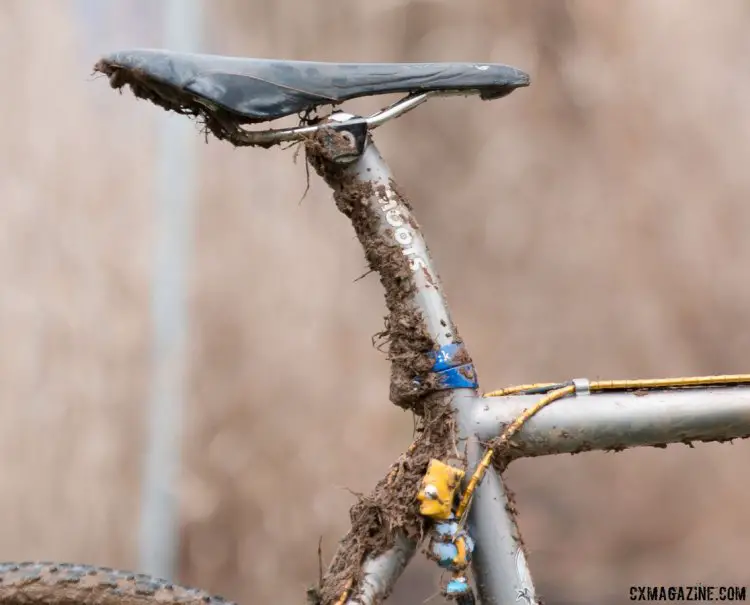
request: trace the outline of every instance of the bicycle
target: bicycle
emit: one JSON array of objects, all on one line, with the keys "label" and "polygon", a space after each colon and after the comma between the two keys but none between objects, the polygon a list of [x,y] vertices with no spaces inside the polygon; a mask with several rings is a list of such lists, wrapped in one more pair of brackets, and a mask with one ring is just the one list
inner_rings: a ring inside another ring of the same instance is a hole
[{"label": "bicycle", "polygon": [[[390,402],[414,413],[418,420],[417,438],[372,491],[351,508],[352,527],[341,543],[319,584],[307,592],[308,601],[317,605],[372,604],[384,601],[424,537],[427,555],[452,574],[442,593],[462,605],[476,602],[465,570],[471,565],[479,601],[487,604],[540,603],[532,581],[512,499],[501,477],[510,462],[525,457],[705,441],[729,441],[750,436],[750,374],[667,379],[604,381],[582,379],[516,386],[480,395],[477,375],[467,348],[451,318],[437,272],[412,209],[373,142],[372,131],[435,97],[461,95],[496,100],[531,84],[527,73],[501,64],[442,63],[422,64],[344,64],[246,59],[150,50],[134,50],[110,54],[97,63],[94,71],[106,75],[113,89],[128,86],[136,97],[202,121],[207,132],[234,145],[265,148],[282,143],[302,144],[307,161],[332,189],[336,207],[350,219],[371,270],[380,276],[388,312],[384,329],[373,338],[378,347],[387,345],[387,358],[391,363]],[[134,598],[143,602],[222,603],[224,599],[147,576],[80,565],[30,562],[0,564],[0,600],[73,601],[119,605]],[[352,98],[402,92],[406,96],[366,118],[342,112],[338,105]],[[301,124],[296,127],[251,131],[247,127],[297,114]],[[331,105],[330,112],[319,117],[317,111]]]}]

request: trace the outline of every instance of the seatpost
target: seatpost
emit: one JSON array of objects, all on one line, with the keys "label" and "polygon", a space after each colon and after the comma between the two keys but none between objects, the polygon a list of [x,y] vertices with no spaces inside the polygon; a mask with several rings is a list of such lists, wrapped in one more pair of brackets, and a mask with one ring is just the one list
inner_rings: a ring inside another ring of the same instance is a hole
[{"label": "seatpost", "polygon": [[386,164],[369,136],[367,120],[344,113],[336,113],[329,119],[329,127],[321,128],[314,140],[311,162],[332,189],[338,207],[352,222],[371,269],[379,274],[386,293],[386,304],[390,313],[386,330],[389,335],[389,355],[392,362],[391,399],[394,404],[410,409],[427,394],[444,389],[477,389],[477,379],[473,364],[451,318],[442,287],[419,226],[408,202],[399,191]]}]

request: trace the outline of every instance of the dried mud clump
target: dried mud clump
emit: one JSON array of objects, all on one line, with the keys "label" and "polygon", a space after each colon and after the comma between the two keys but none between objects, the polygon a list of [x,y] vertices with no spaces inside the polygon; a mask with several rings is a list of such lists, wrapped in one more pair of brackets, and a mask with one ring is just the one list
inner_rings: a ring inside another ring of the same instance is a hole
[{"label": "dried mud clump", "polygon": [[320,605],[329,605],[336,602],[345,591],[350,582],[356,587],[361,579],[361,567],[366,558],[377,556],[393,546],[396,532],[401,531],[411,540],[419,541],[425,533],[425,519],[419,515],[416,495],[430,459],[437,458],[444,460],[459,457],[455,440],[455,428],[452,412],[443,391],[426,396],[425,405],[426,415],[418,421],[417,438],[410,448],[391,467],[387,476],[379,482],[370,494],[361,496],[350,511],[351,529],[341,541],[337,550],[319,587],[310,591],[308,597],[311,602]]},{"label": "dried mud clump", "polygon": [[[249,145],[241,125],[246,124],[254,124],[259,122],[229,111],[208,102],[179,87],[161,82],[150,76],[145,67],[125,66],[103,59],[95,64],[93,72],[107,76],[111,87],[117,90],[128,87],[136,98],[146,100],[166,110],[198,119],[204,125],[206,130],[220,140],[225,140],[237,146]],[[275,143],[251,143],[259,147],[269,147]]]},{"label": "dried mud clump", "polygon": [[[396,405],[420,415],[425,413],[423,397],[435,389],[434,378],[430,372],[434,362],[430,354],[438,348],[427,330],[422,316],[413,301],[415,286],[408,260],[388,229],[382,230],[379,208],[372,206],[390,200],[385,185],[359,181],[343,167],[326,160],[320,144],[314,137],[306,145],[307,160],[333,190],[336,206],[353,224],[357,236],[364,250],[369,269],[378,274],[385,293],[385,301],[389,313],[386,317],[384,330],[375,335],[374,342],[387,343],[387,354],[391,364],[391,379],[390,400]],[[408,201],[392,188],[391,198],[408,209]]]}]

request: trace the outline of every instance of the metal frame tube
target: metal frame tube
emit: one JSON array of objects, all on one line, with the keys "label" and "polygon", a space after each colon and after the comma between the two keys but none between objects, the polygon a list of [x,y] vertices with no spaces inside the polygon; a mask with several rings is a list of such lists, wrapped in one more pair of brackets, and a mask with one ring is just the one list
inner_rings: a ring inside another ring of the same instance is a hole
[{"label": "metal frame tube", "polygon": [[486,605],[509,605],[519,603],[526,605],[533,605],[537,603],[536,593],[526,558],[523,542],[517,525],[515,506],[500,474],[491,467],[486,473],[481,484],[475,494],[469,519],[472,532],[476,539],[476,544],[472,568],[480,602]]},{"label": "metal frame tube", "polygon": [[[694,441],[723,441],[750,437],[750,387],[705,388],[659,391],[606,393],[569,397],[556,401],[533,416],[513,438],[513,446],[510,452],[512,458],[528,457],[597,450],[617,450],[640,446],[659,446],[671,443],[688,443]],[[502,429],[541,396],[511,396],[478,399],[473,406],[473,429],[482,440],[488,440],[498,435]]]},{"label": "metal frame tube", "polygon": [[[357,203],[367,212],[376,228],[378,237],[391,248],[397,246],[408,260],[413,287],[412,304],[421,315],[428,333],[438,348],[455,344],[457,337],[440,281],[419,226],[411,210],[397,191],[390,170],[368,135],[364,148],[343,171],[362,194]],[[480,598],[486,603],[515,603],[520,596],[526,597],[528,603],[535,603],[534,591],[521,547],[513,511],[501,479],[493,470],[478,489],[468,520],[470,530],[476,539],[477,545],[474,569]],[[416,549],[414,542],[399,534],[396,546],[379,556],[366,560],[363,565],[364,578],[347,603],[364,605],[378,603],[388,594]],[[445,392],[453,411],[457,426],[458,448],[467,443],[468,463],[471,469],[480,461],[483,448],[474,436],[475,415],[473,411],[479,399],[475,388],[457,388]],[[323,175],[335,191],[341,184],[322,170]],[[332,122],[345,122],[353,116],[333,116]]]},{"label": "metal frame tube", "polygon": [[408,259],[412,273],[411,278],[415,286],[414,303],[422,315],[428,331],[438,345],[445,345],[454,341],[455,332],[441,284],[420,228],[414,216],[394,187],[394,181],[390,170],[374,143],[367,142],[363,155],[346,170],[360,183],[370,185],[369,190],[373,192],[369,200],[365,200],[373,214],[377,217],[381,234],[391,245],[400,247],[404,256]]},{"label": "metal frame tube", "polygon": [[[531,605],[537,603],[534,586],[527,563],[520,534],[515,516],[515,509],[501,475],[490,467],[475,492],[472,507],[469,512],[468,525],[470,533],[475,539],[475,546],[472,569],[480,601],[485,605],[508,605],[520,603]],[[471,436],[468,449],[468,469],[476,468],[485,451],[476,435],[475,409],[483,403],[480,397],[458,397],[455,401],[457,408],[464,411],[459,417],[459,427],[462,434]]]},{"label": "metal frame tube", "polygon": [[352,604],[375,604],[383,600],[392,590],[397,580],[403,572],[416,551],[417,544],[406,537],[402,532],[396,534],[394,546],[383,554],[365,561],[362,566],[363,577],[359,587],[357,598],[347,601]]}]

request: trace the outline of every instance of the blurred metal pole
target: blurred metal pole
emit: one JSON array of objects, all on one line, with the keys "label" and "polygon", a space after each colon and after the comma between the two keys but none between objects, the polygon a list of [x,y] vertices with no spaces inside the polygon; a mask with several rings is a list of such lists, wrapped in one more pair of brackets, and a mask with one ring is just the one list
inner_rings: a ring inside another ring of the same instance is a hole
[{"label": "blurred metal pole", "polygon": [[[183,116],[164,114],[158,116],[162,121],[157,169],[156,200],[157,230],[152,293],[153,351],[152,382],[148,411],[149,433],[141,493],[141,520],[139,542],[139,566],[142,571],[166,579],[174,578],[179,543],[178,522],[178,488],[187,357],[185,352],[187,325],[186,269],[191,250],[194,199],[197,185],[195,152],[198,139],[194,126]],[[204,0],[163,0],[164,46],[173,50],[196,51],[200,48],[203,19],[201,8]]]}]

